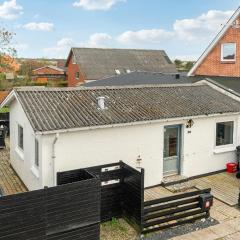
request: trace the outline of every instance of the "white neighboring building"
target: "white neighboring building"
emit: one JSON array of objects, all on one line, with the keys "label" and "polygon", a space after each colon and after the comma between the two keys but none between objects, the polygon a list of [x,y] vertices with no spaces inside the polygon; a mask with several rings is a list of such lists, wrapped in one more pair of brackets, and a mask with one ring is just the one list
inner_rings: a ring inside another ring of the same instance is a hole
[{"label": "white neighboring building", "polygon": [[13,90],[5,100],[2,105],[10,107],[11,157],[11,164],[26,185],[30,190],[56,185],[56,176],[57,172],[117,162],[121,160],[135,168],[140,167],[145,168],[145,187],[161,184],[164,176],[178,174],[188,177],[209,173],[225,169],[227,163],[236,161],[235,149],[240,143],[240,105],[238,99],[221,89],[205,82],[199,84],[140,86],[136,87],[88,88],[21,88]]}]

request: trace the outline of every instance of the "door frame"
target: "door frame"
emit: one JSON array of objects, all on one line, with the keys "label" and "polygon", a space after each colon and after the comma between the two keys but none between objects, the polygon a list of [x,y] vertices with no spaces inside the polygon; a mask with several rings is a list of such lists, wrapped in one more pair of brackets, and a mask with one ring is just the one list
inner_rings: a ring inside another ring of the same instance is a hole
[{"label": "door frame", "polygon": [[163,177],[171,176],[176,175],[181,175],[182,167],[181,155],[182,149],[182,142],[183,144],[182,137],[182,125],[180,124],[176,124],[172,125],[168,125],[164,126],[163,143],[163,167],[164,165],[164,150],[165,146],[164,142],[165,134],[165,129],[172,128],[177,128],[178,130],[178,134],[177,153],[177,158],[178,156],[177,163],[178,166],[177,173],[175,174],[164,175],[164,167],[163,170]]}]

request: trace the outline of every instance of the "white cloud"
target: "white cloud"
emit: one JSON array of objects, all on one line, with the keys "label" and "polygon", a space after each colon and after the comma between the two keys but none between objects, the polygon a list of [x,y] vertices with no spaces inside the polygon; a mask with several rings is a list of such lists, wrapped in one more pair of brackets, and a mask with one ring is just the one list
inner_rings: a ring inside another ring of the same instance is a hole
[{"label": "white cloud", "polygon": [[188,19],[176,20],[173,26],[173,28],[175,32],[178,37],[184,40],[190,41],[199,40],[208,40],[213,37],[216,33],[220,31],[220,30],[233,13],[233,11],[223,11],[211,10],[201,15],[196,18]]},{"label": "white cloud", "polygon": [[144,43],[142,44],[151,43],[158,43],[162,41],[170,39],[173,37],[174,37],[174,33],[163,29],[152,29],[146,30],[148,29],[142,29],[144,30],[134,31],[127,31],[121,34],[117,39],[120,43],[127,44],[139,44]]},{"label": "white cloud", "polygon": [[124,2],[127,0],[77,0],[79,1],[75,1],[73,4],[74,7],[80,7],[86,10],[107,10],[111,9],[114,5],[120,2]]},{"label": "white cloud", "polygon": [[29,23],[28,23],[24,25],[23,24],[23,28],[28,29],[26,30],[39,31],[51,31],[53,29],[54,25],[53,23],[43,22],[35,23],[37,22],[31,22]]},{"label": "white cloud", "polygon": [[209,41],[217,34],[233,13],[233,11],[223,11],[211,10],[195,18],[187,19],[176,20],[173,25],[172,29],[168,30],[160,28],[158,29],[144,29],[137,31],[127,31],[121,34],[117,37],[117,41],[122,44],[131,44],[131,45],[135,44],[146,46],[146,44],[152,44],[167,43],[171,38],[171,41],[179,40],[192,43],[195,42],[195,44],[204,41]]},{"label": "white cloud", "polygon": [[111,43],[112,39],[113,38],[109,35],[105,33],[94,33],[96,34],[92,34],[87,41],[83,42],[78,42],[71,38],[63,38],[59,40],[56,44],[56,46],[43,49],[44,54],[48,56],[48,57],[61,58],[67,58],[69,52],[72,47],[98,47],[107,47],[107,45]]},{"label": "white cloud", "polygon": [[105,47],[111,42],[112,38],[111,36],[105,33],[96,33],[90,36],[88,41],[86,45],[90,47]]},{"label": "white cloud", "polygon": [[23,8],[22,6],[17,4],[16,0],[11,0],[9,1],[4,1],[0,6],[0,18],[8,20],[12,20],[18,18],[23,12],[22,13]]},{"label": "white cloud", "polygon": [[71,48],[71,47],[76,46],[76,45],[73,39],[69,38],[62,38],[62,39],[58,41],[55,47],[46,48],[43,50],[45,54],[49,57],[64,58],[66,58],[67,57],[69,52]]},{"label": "white cloud", "polygon": [[16,52],[23,51],[24,51],[28,49],[29,47],[29,45],[25,43],[17,43],[12,46],[18,51]]}]

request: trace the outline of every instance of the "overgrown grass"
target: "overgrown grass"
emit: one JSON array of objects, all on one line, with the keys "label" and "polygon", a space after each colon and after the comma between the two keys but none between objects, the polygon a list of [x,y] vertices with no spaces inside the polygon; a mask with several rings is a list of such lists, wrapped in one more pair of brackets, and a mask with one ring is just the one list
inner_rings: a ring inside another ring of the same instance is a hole
[{"label": "overgrown grass", "polygon": [[123,219],[119,219],[113,218],[112,221],[111,221],[101,224],[101,240],[129,240],[136,239],[137,234],[135,230],[124,220]]}]

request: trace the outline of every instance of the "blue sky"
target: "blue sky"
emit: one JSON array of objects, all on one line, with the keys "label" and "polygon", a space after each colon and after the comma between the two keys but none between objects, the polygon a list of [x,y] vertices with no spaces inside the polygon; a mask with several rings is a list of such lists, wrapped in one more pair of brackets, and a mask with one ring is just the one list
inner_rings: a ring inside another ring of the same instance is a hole
[{"label": "blue sky", "polygon": [[197,58],[234,11],[239,6],[239,1],[235,0],[186,0],[182,1],[178,0],[0,0],[0,24],[5,27],[16,33],[13,45],[17,48],[19,57],[66,57],[71,46],[88,47],[135,48],[160,49],[164,49],[172,59],[179,58],[192,60]]}]

